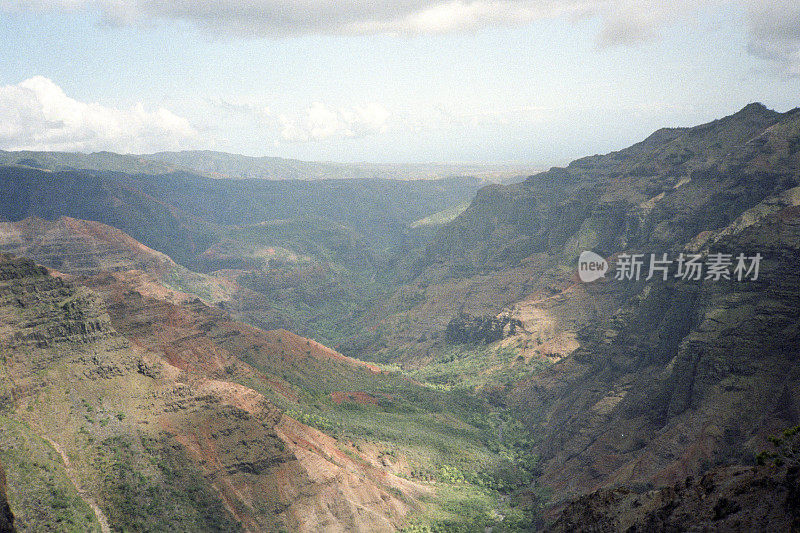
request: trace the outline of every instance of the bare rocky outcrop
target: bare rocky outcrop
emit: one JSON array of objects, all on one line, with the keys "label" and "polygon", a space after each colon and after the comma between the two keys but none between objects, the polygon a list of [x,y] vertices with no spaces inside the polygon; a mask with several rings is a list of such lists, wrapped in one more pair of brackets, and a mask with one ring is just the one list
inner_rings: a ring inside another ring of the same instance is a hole
[{"label": "bare rocky outcrop", "polygon": [[626,488],[602,489],[569,503],[556,520],[547,530],[551,532],[596,532],[675,531],[699,530],[713,532],[758,531],[766,527],[772,531],[794,531],[800,528],[799,496],[800,492],[800,469],[796,466],[779,468],[771,465],[758,467],[733,466],[716,468],[704,474],[699,478],[689,477],[670,486],[644,492],[636,492]]}]

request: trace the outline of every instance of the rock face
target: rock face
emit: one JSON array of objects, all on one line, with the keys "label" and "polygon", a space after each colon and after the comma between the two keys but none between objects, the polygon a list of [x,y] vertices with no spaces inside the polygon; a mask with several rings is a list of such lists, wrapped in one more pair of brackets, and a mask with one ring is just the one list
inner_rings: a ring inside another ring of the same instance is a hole
[{"label": "rock face", "polygon": [[[408,354],[423,353],[448,341],[446,325],[462,312],[499,317],[506,313],[523,324],[502,346],[516,347],[525,359],[536,357],[554,364],[508,388],[503,401],[523,417],[538,439],[543,471],[539,483],[551,489],[557,504],[602,487],[671,485],[720,465],[750,463],[770,435],[800,421],[800,381],[798,316],[800,225],[800,112],[777,113],[752,104],[732,116],[698,127],[661,130],[642,142],[620,152],[585,158],[530,178],[520,185],[485,187],[464,213],[440,231],[415,264],[416,277],[390,300],[380,324],[381,337],[367,347],[406,345]],[[608,278],[586,285],[576,277],[576,260],[582,250],[591,250],[612,261],[622,253],[667,254],[674,259],[681,253],[763,255],[760,277],[755,281],[720,280],[682,281],[671,276],[667,281],[623,281]]]},{"label": "rock face", "polygon": [[690,477],[669,487],[638,493],[624,488],[602,489],[568,504],[554,524],[546,530],[554,532],[591,531],[595,532],[640,531],[679,531],[696,530],[722,532],[751,531],[761,530],[766,527],[774,531],[795,531],[800,525],[800,469],[795,466],[786,468],[733,466],[715,468],[697,479]]},{"label": "rock face", "polygon": [[702,230],[722,228],[742,212],[765,198],[797,184],[793,170],[796,148],[790,140],[797,135],[798,113],[778,114],[759,105],[752,105],[731,116],[697,127],[659,130],[644,141],[621,151],[576,160],[565,168],[555,168],[531,177],[524,183],[507,186],[490,186],[481,190],[467,211],[446,227],[428,247],[422,264],[447,263],[454,267],[479,271],[503,270],[536,253],[564,253],[570,261],[583,249],[592,249],[606,256],[623,248],[651,246],[668,247],[689,241]]},{"label": "rock face", "polygon": [[[644,223],[647,233],[626,234],[616,247],[604,239],[592,241],[609,256],[624,251],[667,251],[674,257],[681,252],[763,255],[758,281],[711,281],[623,282],[612,280],[577,286],[544,300],[535,298],[517,305],[527,330],[534,331],[548,321],[573,331],[578,342],[570,355],[537,376],[518,384],[510,396],[511,402],[543,438],[540,450],[544,459],[542,482],[554,489],[555,501],[604,486],[660,486],[683,482],[687,476],[700,477],[710,466],[750,462],[766,444],[766,437],[800,421],[797,312],[800,286],[796,265],[800,259],[800,189],[790,187],[798,182],[800,163],[795,147],[800,133],[796,114],[789,114],[722,157],[700,176],[693,174],[691,180],[704,188],[714,183],[721,188],[705,196],[707,202],[717,202],[725,190],[722,210],[711,212],[712,204],[671,204],[667,193],[647,208],[660,219],[669,211],[673,217]],[[624,507],[617,493],[607,490],[582,503],[612,500],[606,517],[613,521]],[[678,506],[690,493],[659,495],[664,506]],[[692,522],[685,516],[674,523],[685,527]],[[668,527],[671,522],[650,522],[650,527]],[[696,190],[690,198],[703,198],[702,190]],[[577,524],[564,518],[567,530]],[[718,523],[720,530],[737,528]],[[659,215],[659,204],[668,202]],[[586,308],[603,312],[586,313]]]},{"label": "rock face", "polygon": [[[721,230],[751,207],[798,185],[800,111],[779,114],[754,103],[733,115],[698,127],[659,130],[642,142],[621,151],[576,160],[564,168],[555,168],[529,178],[523,183],[505,186],[495,185],[482,188],[468,209],[440,231],[412,266],[413,279],[382,307],[378,314],[380,338],[360,350],[365,353],[379,351],[381,346],[405,345],[407,354],[425,353],[435,341],[444,341],[445,326],[462,311],[474,315],[499,314],[510,306],[554,296],[573,285],[574,262],[583,250],[592,250],[606,258],[627,250],[648,253],[677,252],[703,232]],[[598,305],[619,307],[631,294],[612,294]]]},{"label": "rock face", "polygon": [[[224,314],[196,300],[175,303],[152,296],[124,271],[82,278],[81,286],[52,276],[31,261],[0,254],[0,348],[4,357],[0,382],[3,414],[18,420],[55,447],[77,491],[113,528],[143,529],[275,531],[285,527],[296,531],[395,530],[427,489],[382,470],[354,452],[343,454],[336,440],[287,416],[274,402],[291,403],[294,388],[275,372],[288,376],[295,362],[319,358],[317,369],[325,368],[342,377],[351,373],[361,378],[377,375],[374,370],[322,346],[284,332],[268,333],[228,320]],[[245,354],[251,364],[237,357]]]},{"label": "rock face", "polygon": [[[800,409],[795,391],[800,390],[798,362],[797,295],[800,288],[796,267],[800,242],[797,187],[799,160],[794,147],[799,134],[796,114],[790,114],[727,154],[692,182],[710,179],[725,192],[724,209],[710,213],[712,204],[688,204],[695,213],[675,202],[664,207],[681,216],[644,224],[651,229],[635,238],[629,233],[616,249],[646,252],[665,249],[676,255],[680,252],[762,254],[764,259],[758,281],[642,282],[600,282],[561,293],[561,302],[552,307],[532,301],[530,317],[545,316],[564,325],[569,310],[599,304],[605,311],[570,324],[579,343],[571,355],[536,377],[519,384],[511,395],[514,404],[545,437],[541,448],[545,461],[543,481],[564,496],[611,484],[671,484],[718,464],[749,462],[765,443],[766,436],[798,421]],[[650,213],[659,213],[659,204],[669,200],[669,193],[654,202]],[[707,202],[717,202],[722,192],[705,195]],[[702,190],[690,197],[703,198]],[[700,213],[708,220],[699,225]]]},{"label": "rock face", "polygon": [[[208,302],[229,301],[239,289],[235,283],[217,277],[195,273],[177,264],[167,256],[144,245],[118,229],[102,223],[63,217],[51,222],[34,216],[15,222],[0,222],[0,251],[31,259],[40,264],[59,273],[74,277],[94,275],[104,272],[122,273],[141,288],[146,285],[163,297],[170,296],[177,301],[188,298],[180,294],[181,290],[203,295]],[[176,288],[171,291],[162,289],[159,285]]]},{"label": "rock face", "polygon": [[541,449],[547,460],[543,479],[566,495],[610,483],[673,483],[713,465],[752,461],[768,435],[800,421],[798,347],[800,336],[796,321],[800,283],[795,265],[800,261],[800,211],[796,205],[798,188],[755,207],[724,229],[708,236],[702,248],[731,254],[760,252],[764,257],[758,281],[720,281],[646,283],[619,311],[580,331],[580,346],[572,355],[531,380],[520,384],[511,397],[546,437]]},{"label": "rock face", "polygon": [[63,217],[55,221],[47,221],[34,216],[21,221],[12,223],[0,223],[0,250],[12,253],[18,256],[32,258],[41,264],[56,270],[77,275],[86,274],[95,274],[101,271],[120,271],[127,270],[162,271],[176,266],[167,256],[142,245],[118,229],[98,223]]}]

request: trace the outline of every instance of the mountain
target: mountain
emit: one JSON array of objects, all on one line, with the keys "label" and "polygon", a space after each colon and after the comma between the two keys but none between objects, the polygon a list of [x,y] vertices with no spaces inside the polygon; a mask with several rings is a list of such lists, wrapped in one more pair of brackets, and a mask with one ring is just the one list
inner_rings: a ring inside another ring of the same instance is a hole
[{"label": "mountain", "polygon": [[141,291],[177,301],[182,301],[199,296],[211,304],[229,302],[238,296],[243,297],[246,290],[224,277],[196,273],[174,262],[167,256],[140,243],[118,229],[101,223],[62,217],[54,221],[49,221],[35,217],[30,217],[17,222],[0,222],[0,251],[32,259],[62,276],[72,279],[104,273],[113,273],[133,284]]},{"label": "mountain", "polygon": [[[472,498],[479,520],[485,521],[496,504],[494,490],[453,488],[465,471],[480,472],[488,484],[505,460],[486,446],[488,432],[469,420],[482,409],[471,399],[432,390],[403,376],[344,356],[317,342],[283,330],[265,331],[237,322],[210,297],[224,295],[225,286],[201,300],[194,296],[219,280],[189,271],[116,229],[99,223],[67,218],[52,221],[30,218],[0,225],[0,245],[4,250],[23,253],[44,264],[57,264],[61,271],[50,271],[28,260],[0,254],[0,347],[4,356],[0,385],[0,457],[10,471],[9,499],[19,531],[42,531],[60,527],[104,531],[108,527],[141,530],[314,530],[318,529],[388,531],[403,526],[412,516],[417,523],[443,516],[456,523],[468,519],[452,513],[464,496]],[[432,503],[433,490],[445,492]]]},{"label": "mountain", "polygon": [[[414,181],[374,180],[271,181],[211,179],[183,172],[153,175],[81,171],[48,171],[20,166],[0,167],[0,218],[15,223],[32,216],[51,221],[63,217],[101,223],[119,229],[150,248],[166,254],[178,264],[195,271],[223,270],[230,279],[228,285],[237,285],[238,276],[247,275],[247,285],[233,307],[244,317],[265,328],[290,327],[306,335],[314,335],[331,342],[353,334],[370,302],[393,281],[384,272],[395,258],[421,243],[431,229],[412,228],[412,222],[469,199],[480,183],[474,178]],[[310,296],[308,286],[329,288],[328,293],[342,295],[336,302]],[[287,279],[299,279],[306,287],[294,292],[283,291]],[[276,290],[280,292],[281,305],[273,305]],[[332,310],[334,317],[321,318]]]},{"label": "mountain", "polygon": [[54,221],[49,221],[35,217],[31,217],[14,223],[6,222],[0,223],[0,249],[27,257],[35,258],[39,263],[55,269],[61,269],[76,274],[93,274],[105,270],[111,271],[122,270],[159,270],[177,266],[166,255],[142,245],[117,229],[103,224],[62,217]]},{"label": "mountain", "polygon": [[[462,178],[417,182],[347,179],[315,182],[211,179],[186,171],[147,174],[76,170],[52,172],[24,165],[0,166],[0,250],[35,260],[4,256],[0,264],[0,343],[5,357],[0,378],[0,457],[10,479],[8,500],[19,530],[45,529],[57,521],[93,531],[113,527],[236,530],[486,530],[742,529],[757,524],[796,528],[796,427],[800,422],[797,312],[800,283],[800,112],[777,113],[754,103],[732,115],[697,127],[662,129],[636,145],[531,176],[521,183],[484,186]],[[723,254],[760,258],[758,277],[685,279],[675,275],[679,255],[697,254],[706,265]],[[614,275],[632,253],[674,259],[665,277],[626,279]],[[578,256],[589,249],[609,264],[605,277],[590,283],[580,281]]]},{"label": "mountain", "polygon": [[[489,185],[481,189],[468,209],[440,230],[421,252],[406,261],[406,284],[376,311],[370,334],[378,338],[370,343],[358,338],[346,349],[357,355],[380,352],[380,346],[403,346],[410,362],[426,356],[437,342],[443,342],[446,325],[461,312],[477,316],[492,315],[555,295],[573,286],[574,264],[581,251],[591,249],[606,257],[629,249],[651,253],[677,251],[702,232],[722,229],[745,211],[764,200],[797,185],[797,143],[800,115],[795,110],[781,115],[753,103],[734,115],[697,127],[660,130],[642,142],[621,151],[577,160],[564,168],[554,168],[515,185]],[[613,308],[623,301],[615,297],[607,303]]]},{"label": "mountain", "polygon": [[454,178],[408,182],[393,180],[325,180],[314,182],[293,180],[276,182],[263,180],[216,180],[185,172],[152,175],[85,171],[47,171],[18,166],[0,167],[0,184],[3,194],[0,215],[13,222],[33,215],[50,220],[63,216],[106,223],[124,230],[138,240],[169,255],[188,266],[223,233],[219,226],[234,226],[278,220],[320,218],[347,225],[377,246],[384,247],[404,240],[406,226],[419,219],[462,202],[472,196],[480,183],[474,178]]},{"label": "mountain", "polygon": [[528,169],[523,165],[437,164],[385,164],[312,162],[274,157],[254,157],[215,151],[203,150],[172,152],[161,152],[150,154],[119,154],[106,151],[90,153],[51,152],[37,151],[0,151],[0,164],[21,166],[54,171],[104,171],[131,174],[167,174],[180,171],[193,173],[209,178],[242,179],[295,180],[355,179],[432,180],[460,176],[473,176],[485,181],[512,181],[524,176]]},{"label": "mountain", "polygon": [[174,167],[188,169],[209,177],[240,179],[264,179],[279,180],[292,179],[307,180],[330,179],[391,179],[396,180],[439,179],[457,176],[475,176],[485,180],[496,181],[514,179],[525,174],[525,166],[504,165],[432,164],[387,164],[311,162],[273,157],[253,157],[214,151],[182,151],[180,152],[162,152],[140,156],[144,159]]},{"label": "mountain", "polygon": [[796,185],[795,159],[798,116],[797,109],[781,115],[759,104],[751,104],[734,115],[697,127],[659,130],[642,142],[620,151],[576,160],[565,168],[555,168],[531,177],[524,183],[508,186],[488,186],[482,189],[469,209],[441,232],[427,248],[420,267],[441,263],[464,270],[491,270],[513,266],[535,253],[547,253],[572,261],[583,248],[595,248],[604,255],[621,249],[649,246],[667,248],[681,245],[702,231],[720,228],[763,199]]},{"label": "mountain", "polygon": [[669,530],[680,531],[694,529],[713,531],[752,531],[762,529],[767,525],[773,530],[794,531],[800,526],[798,511],[798,470],[796,464],[792,467],[771,465],[756,467],[729,466],[712,469],[699,478],[689,477],[682,483],[638,494],[624,488],[604,489],[578,499],[567,507],[556,522],[547,530],[565,532],[587,529],[587,524],[591,524],[594,531]]},{"label": "mountain", "polygon": [[[317,358],[338,375],[371,376],[375,371],[353,361],[296,337],[271,337],[249,327],[225,321],[222,314],[196,301],[181,306],[133,292],[126,282],[104,272],[81,286],[53,277],[32,262],[3,255],[0,259],[0,312],[4,326],[0,336],[5,362],[2,382],[4,458],[13,457],[16,476],[9,495],[19,530],[44,530],[61,520],[79,530],[104,529],[104,520],[122,529],[176,528],[183,530],[275,530],[282,526],[296,530],[341,529],[391,530],[428,490],[375,466],[355,451],[344,454],[336,440],[287,416],[269,398],[291,398],[297,389],[276,374],[280,367],[253,366],[236,357],[244,345],[255,365],[264,364],[263,359],[306,360]],[[55,496],[64,499],[63,516],[39,516],[32,502],[39,490],[51,491],[38,508],[60,508]],[[23,452],[34,458],[33,463],[16,454]],[[255,390],[239,382],[253,382]]]},{"label": "mountain", "polygon": [[[794,188],[745,212],[730,225],[707,236],[700,253],[760,253],[764,256],[758,281],[693,282],[680,280],[641,283],[617,311],[595,317],[575,333],[577,342],[572,353],[538,375],[517,384],[509,397],[515,409],[519,409],[542,437],[543,481],[565,493],[613,483],[661,485],[699,474],[713,465],[751,462],[771,435],[797,423],[800,413],[796,392],[800,387],[800,375],[796,364],[798,335],[796,323],[798,280],[795,267],[800,248],[799,189]],[[604,291],[588,290],[587,296],[601,299]]]},{"label": "mountain", "polygon": [[[443,228],[410,265],[413,277],[375,312],[372,333],[347,347],[350,354],[403,363],[414,375],[459,387],[468,386],[522,417],[538,444],[534,448],[542,460],[538,484],[551,490],[551,506],[602,487],[625,486],[636,492],[679,482],[719,465],[751,464],[770,436],[800,422],[797,313],[800,182],[800,112],[778,114],[755,103],[728,117],[698,127],[660,130],[641,143],[619,152],[586,158],[529,178],[522,184],[484,187],[465,212]],[[622,253],[663,254],[698,253],[707,260],[711,253],[763,255],[758,281],[625,281],[609,279],[585,285],[576,276],[576,260],[581,250],[593,250],[612,262]],[[490,343],[473,353],[460,347],[463,337]],[[485,336],[493,326],[498,336]]]},{"label": "mountain", "polygon": [[[469,200],[480,185],[480,179],[468,175],[418,181],[373,178],[382,174],[349,174],[347,179],[308,181],[281,174],[281,181],[224,179],[210,179],[205,169],[205,158],[234,162],[284,161],[273,158],[250,158],[215,152],[190,152],[153,154],[166,159],[175,159],[177,163],[163,163],[145,156],[122,155],[106,152],[90,154],[47,152],[0,152],[3,202],[0,206],[0,216],[13,222],[34,214],[50,220],[63,216],[106,223],[125,231],[141,242],[169,255],[186,266],[192,266],[199,255],[223,236],[218,225],[256,224],[272,220],[302,221],[313,218],[344,224],[379,248],[405,242],[418,233],[407,228],[412,222]],[[323,164],[296,162],[290,164],[314,168]],[[180,166],[183,159],[200,162],[196,165]]]},{"label": "mountain", "polygon": [[274,180],[295,179],[300,180],[392,177],[371,172],[354,165],[303,161],[274,157],[252,157],[213,151],[182,151],[180,152],[161,152],[142,156],[148,159],[179,168],[189,169],[207,176],[234,179],[267,179]]},{"label": "mountain", "polygon": [[6,151],[0,150],[0,164],[10,166],[18,166],[51,171],[74,171],[79,170],[119,172],[134,174],[138,173],[157,174],[164,174],[174,172],[180,169],[167,164],[141,156],[118,154],[106,151],[90,153],[78,153],[43,151]]}]

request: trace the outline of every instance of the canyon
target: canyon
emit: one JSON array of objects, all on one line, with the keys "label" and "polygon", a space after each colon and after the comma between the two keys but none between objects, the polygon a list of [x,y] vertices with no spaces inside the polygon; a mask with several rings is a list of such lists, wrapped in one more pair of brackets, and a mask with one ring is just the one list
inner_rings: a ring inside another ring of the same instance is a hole
[{"label": "canyon", "polygon": [[[796,455],[763,455],[793,436],[800,421],[800,384],[798,310],[800,247],[800,111],[778,113],[752,103],[730,116],[696,127],[663,129],[625,150],[587,157],[513,183],[482,186],[463,178],[412,185],[352,180],[273,184],[260,180],[215,179],[191,169],[191,154],[183,154],[182,169],[105,155],[80,168],[45,168],[32,152],[0,169],[0,324],[0,450],[14,526],[22,532],[72,527],[82,530],[364,531],[581,529],[592,523],[600,531],[702,527],[733,531],[766,521],[776,527],[798,528]],[[580,282],[576,261],[583,250],[592,250],[616,267],[622,254],[761,256],[757,279],[682,279],[677,276]],[[286,191],[298,192],[287,205],[274,207]]]}]

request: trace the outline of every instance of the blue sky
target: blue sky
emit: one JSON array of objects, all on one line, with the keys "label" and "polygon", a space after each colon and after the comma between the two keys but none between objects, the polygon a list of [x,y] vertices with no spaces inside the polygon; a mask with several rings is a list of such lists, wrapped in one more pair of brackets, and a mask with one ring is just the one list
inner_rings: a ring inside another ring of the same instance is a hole
[{"label": "blue sky", "polygon": [[756,100],[781,112],[800,105],[800,9],[796,2],[714,1],[698,3],[675,0],[646,3],[617,0],[404,0],[383,4],[361,1],[220,0],[159,2],[154,0],[0,0],[0,149],[108,150],[135,153],[198,148],[312,160],[392,162],[512,162],[544,167],[629,146],[661,126],[689,126],[729,114]]}]

